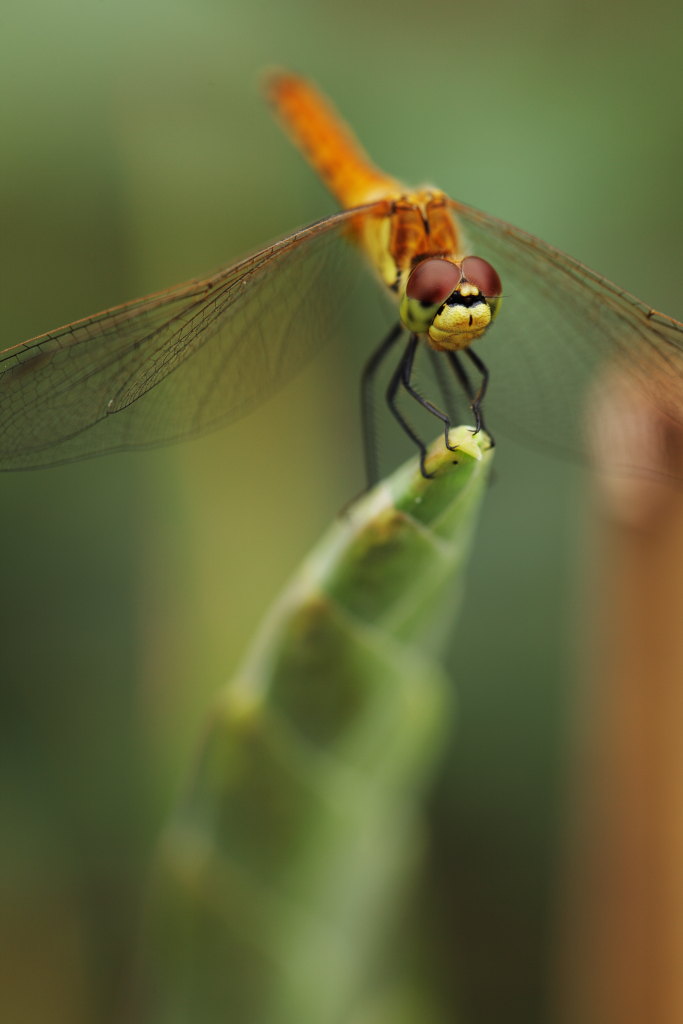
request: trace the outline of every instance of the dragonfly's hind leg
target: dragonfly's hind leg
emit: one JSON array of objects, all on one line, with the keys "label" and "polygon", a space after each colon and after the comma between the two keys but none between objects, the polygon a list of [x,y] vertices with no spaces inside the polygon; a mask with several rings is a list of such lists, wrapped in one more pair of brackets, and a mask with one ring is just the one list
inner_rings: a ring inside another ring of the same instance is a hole
[{"label": "dragonfly's hind leg", "polygon": [[379,470],[376,446],[376,433],[373,400],[374,383],[377,372],[382,362],[403,331],[403,325],[399,322],[391,330],[367,361],[364,367],[361,378],[361,416],[367,488],[371,488],[379,480]]},{"label": "dragonfly's hind leg", "polygon": [[386,394],[387,404],[394,417],[407,435],[420,450],[420,468],[423,478],[430,479],[433,475],[426,471],[425,463],[427,452],[427,447],[410,425],[396,404],[396,399],[399,388],[409,379],[418,339],[416,335],[411,335],[403,355],[390,380]]}]

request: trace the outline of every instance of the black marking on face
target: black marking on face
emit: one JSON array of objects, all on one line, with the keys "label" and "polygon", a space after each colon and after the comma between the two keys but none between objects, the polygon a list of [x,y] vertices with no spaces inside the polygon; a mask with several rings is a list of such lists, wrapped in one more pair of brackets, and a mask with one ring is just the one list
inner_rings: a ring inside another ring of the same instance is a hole
[{"label": "black marking on face", "polygon": [[463,295],[458,291],[454,291],[446,301],[445,305],[450,307],[461,306],[465,308],[470,308],[480,304],[487,305],[486,301],[480,294],[468,295]]}]

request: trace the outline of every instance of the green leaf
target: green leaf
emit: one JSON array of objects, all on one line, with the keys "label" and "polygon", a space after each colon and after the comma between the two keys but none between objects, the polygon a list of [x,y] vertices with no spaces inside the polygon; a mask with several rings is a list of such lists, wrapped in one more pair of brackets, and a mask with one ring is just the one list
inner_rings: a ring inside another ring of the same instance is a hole
[{"label": "green leaf", "polygon": [[364,1006],[385,1004],[377,988],[377,966],[420,848],[420,799],[440,752],[450,712],[451,687],[435,656],[452,627],[465,564],[490,462],[487,438],[460,427],[450,433],[458,452],[447,451],[442,440],[431,447],[427,465],[434,478],[425,481],[413,459],[339,517],[272,608],[242,667],[217,702],[188,791],[164,838],[147,939],[145,967],[152,982],[150,1020],[204,1024],[340,1024],[351,1020],[396,1021],[395,1012],[364,1017]]}]

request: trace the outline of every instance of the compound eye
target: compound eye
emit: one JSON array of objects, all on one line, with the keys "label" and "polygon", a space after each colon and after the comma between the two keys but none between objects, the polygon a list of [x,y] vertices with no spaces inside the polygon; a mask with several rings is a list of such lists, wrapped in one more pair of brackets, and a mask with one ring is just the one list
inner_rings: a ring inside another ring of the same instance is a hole
[{"label": "compound eye", "polygon": [[407,284],[406,293],[409,299],[418,301],[426,307],[430,306],[441,305],[458,286],[462,278],[462,272],[460,267],[449,261],[441,258],[428,258],[418,263],[412,271]]},{"label": "compound eye", "polygon": [[487,298],[493,298],[502,296],[502,285],[499,275],[490,263],[480,257],[468,256],[462,261],[462,273],[466,280],[477,287],[481,295]]}]

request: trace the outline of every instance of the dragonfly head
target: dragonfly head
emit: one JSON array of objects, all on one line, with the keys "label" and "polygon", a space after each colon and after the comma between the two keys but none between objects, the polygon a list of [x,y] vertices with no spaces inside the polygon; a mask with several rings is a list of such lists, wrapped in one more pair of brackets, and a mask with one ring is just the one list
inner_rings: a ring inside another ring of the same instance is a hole
[{"label": "dragonfly head", "polygon": [[468,256],[459,261],[445,257],[427,257],[418,262],[411,270],[400,305],[400,316],[404,325],[413,333],[427,334],[434,348],[456,350],[466,348],[486,331],[497,313],[502,295],[502,285],[497,272],[487,261],[475,256]]}]

